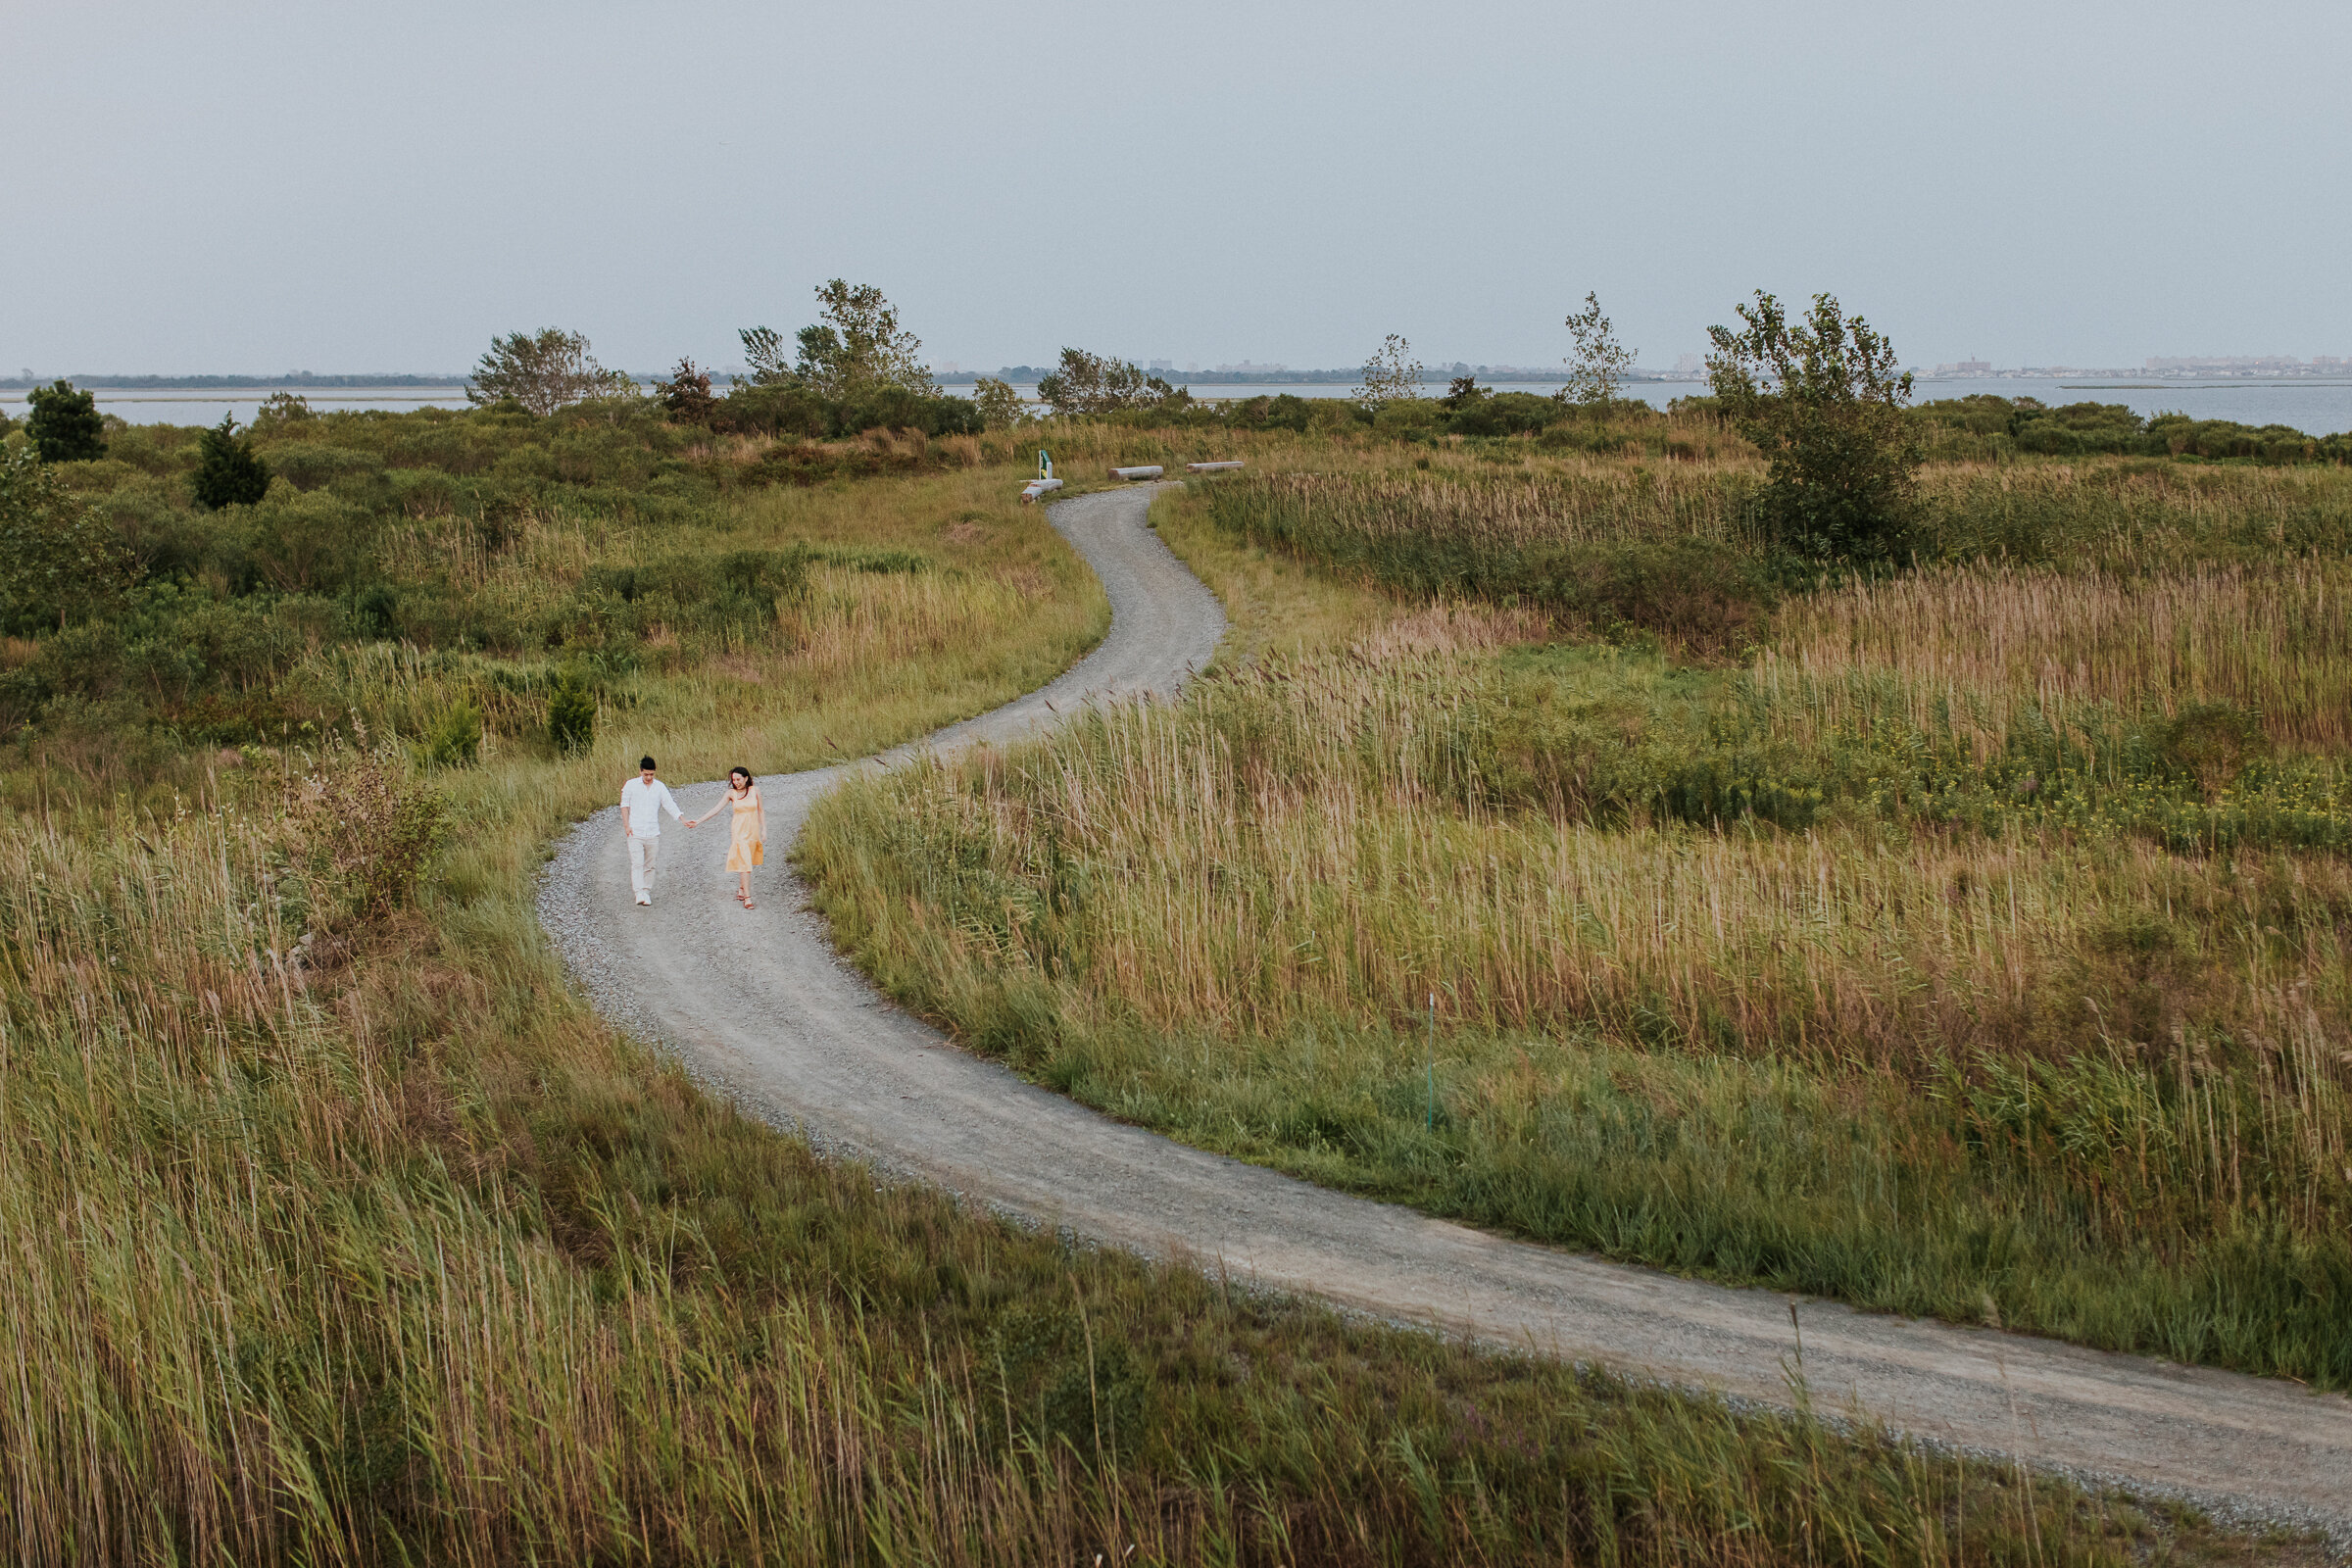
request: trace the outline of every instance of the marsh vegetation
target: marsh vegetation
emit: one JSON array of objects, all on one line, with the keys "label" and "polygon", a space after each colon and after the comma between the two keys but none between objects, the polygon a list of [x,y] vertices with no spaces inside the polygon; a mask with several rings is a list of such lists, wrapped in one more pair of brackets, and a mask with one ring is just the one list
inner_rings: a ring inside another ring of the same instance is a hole
[{"label": "marsh vegetation", "polygon": [[2341,1387],[2352,1384],[2352,783],[2345,776],[2352,484],[2343,470],[2117,459],[1928,466],[1891,561],[1870,570],[1794,562],[1757,515],[1763,466],[1731,453],[1660,459],[1637,443],[1621,458],[1453,448],[1329,451],[1164,503],[1161,531],[1261,626],[1182,706],[1094,717],[1041,744],[855,785],[819,808],[803,852],[841,938],[894,993],[1046,1082],[1119,1115],[1319,1180],[1628,1260]]},{"label": "marsh vegetation", "polygon": [[[732,1113],[590,1015],[565,985],[532,912],[543,850],[651,749],[673,777],[788,768],[877,749],[1037,686],[1102,632],[1101,593],[1034,512],[1014,508],[1010,439],[887,431],[829,442],[679,422],[637,403],[312,417],[282,407],[251,438],[270,482],[256,503],[198,504],[199,431],[112,430],[105,458],[24,471],[7,519],[103,577],[16,576],[3,692],[18,742],[0,758],[0,937],[10,960],[0,1051],[0,1224],[12,1260],[0,1274],[0,1533],[24,1559],[847,1562],[1226,1561],[2089,1561],[2238,1549],[2195,1520],[1791,1417],[1762,1416],[1251,1298],[1207,1275],[1079,1249],[874,1178]],[[1050,438],[1071,460],[1162,456],[1133,430],[1076,426]]]}]

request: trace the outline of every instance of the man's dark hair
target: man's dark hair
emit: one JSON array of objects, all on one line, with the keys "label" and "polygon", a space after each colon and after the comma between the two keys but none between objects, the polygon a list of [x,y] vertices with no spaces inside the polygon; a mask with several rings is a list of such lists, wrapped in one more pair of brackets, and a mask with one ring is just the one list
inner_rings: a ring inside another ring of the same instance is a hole
[{"label": "man's dark hair", "polygon": [[657,766],[655,760],[651,756],[641,758],[640,770],[655,770]]}]

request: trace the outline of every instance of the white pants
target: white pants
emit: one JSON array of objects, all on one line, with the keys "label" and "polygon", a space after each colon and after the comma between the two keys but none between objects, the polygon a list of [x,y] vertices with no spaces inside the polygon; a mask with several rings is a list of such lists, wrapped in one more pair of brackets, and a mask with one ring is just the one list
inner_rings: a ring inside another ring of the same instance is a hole
[{"label": "white pants", "polygon": [[656,876],[660,836],[631,835],[625,839],[628,847],[632,891],[639,901],[650,900]]}]

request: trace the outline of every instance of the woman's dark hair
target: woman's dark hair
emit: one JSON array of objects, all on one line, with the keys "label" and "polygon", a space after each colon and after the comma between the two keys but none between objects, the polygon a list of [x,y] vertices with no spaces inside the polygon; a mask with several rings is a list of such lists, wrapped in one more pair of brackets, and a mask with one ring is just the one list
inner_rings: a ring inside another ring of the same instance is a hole
[{"label": "woman's dark hair", "polygon": [[730,777],[739,774],[744,778],[746,787],[750,787],[757,782],[749,769],[741,766],[737,766],[730,769]]}]

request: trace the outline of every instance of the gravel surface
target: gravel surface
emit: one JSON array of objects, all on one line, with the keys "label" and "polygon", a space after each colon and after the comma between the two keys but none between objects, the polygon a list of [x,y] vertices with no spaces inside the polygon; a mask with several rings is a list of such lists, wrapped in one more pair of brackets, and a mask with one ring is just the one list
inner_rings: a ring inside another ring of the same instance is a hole
[{"label": "gravel surface", "polygon": [[[615,807],[588,819],[562,841],[543,880],[539,913],[580,985],[607,1019],[678,1054],[702,1080],[753,1112],[837,1152],[940,1185],[975,1202],[1156,1257],[1186,1259],[1266,1289],[1311,1294],[1346,1309],[1769,1405],[1788,1405],[1802,1323],[1802,1378],[1817,1411],[1881,1422],[1928,1441],[2193,1499],[2230,1518],[2319,1530],[2352,1544],[2352,1400],[2273,1381],[1693,1281],[1515,1241],[1312,1186],[1110,1120],[968,1054],[888,1003],[843,961],[783,862],[812,801],[855,768],[888,767],[921,753],[1012,741],[1091,703],[1172,696],[1208,660],[1225,628],[1220,607],[1147,526],[1150,490],[1141,487],[1075,498],[1051,508],[1050,518],[1102,578],[1115,617],[1104,643],[1050,686],[996,710],[868,761],[762,780],[773,838],[753,912],[729,897],[723,822],[693,833],[666,826],[656,906],[633,906]],[[676,792],[691,814],[717,799],[715,781]]]}]

